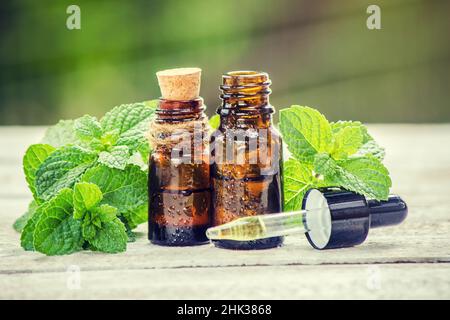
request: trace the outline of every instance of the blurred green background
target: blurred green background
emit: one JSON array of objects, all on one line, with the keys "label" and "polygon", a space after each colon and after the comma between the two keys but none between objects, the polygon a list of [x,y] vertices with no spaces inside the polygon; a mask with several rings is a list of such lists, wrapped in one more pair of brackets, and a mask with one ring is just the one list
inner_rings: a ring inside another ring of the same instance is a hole
[{"label": "blurred green background", "polygon": [[[37,124],[51,124],[62,118],[74,118],[87,113],[99,116],[117,104],[151,99],[159,96],[155,72],[165,68],[196,66],[203,68],[202,94],[212,115],[219,102],[220,75],[225,71],[247,69],[267,71],[273,80],[271,103],[278,108],[299,104],[319,108],[330,120],[355,119],[370,122],[450,122],[450,0],[396,0],[377,1],[351,0],[347,1],[325,0],[320,1],[278,0],[175,1],[49,0],[1,1],[0,9],[0,125]],[[371,3],[381,6],[382,30],[368,30],[366,26],[366,9]],[[67,7],[76,3],[81,9],[81,30],[66,29]]]}]

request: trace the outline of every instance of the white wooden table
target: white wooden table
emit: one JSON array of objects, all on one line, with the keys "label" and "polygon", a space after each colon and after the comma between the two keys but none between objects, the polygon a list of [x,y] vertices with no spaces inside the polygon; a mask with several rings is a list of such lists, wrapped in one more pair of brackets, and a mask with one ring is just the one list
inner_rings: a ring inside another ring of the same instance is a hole
[{"label": "white wooden table", "polygon": [[11,227],[14,220],[25,211],[31,196],[27,189],[21,167],[21,159],[27,146],[40,140],[44,127],[2,127],[0,131],[0,299],[71,298],[103,299],[107,298],[220,299],[261,299],[352,298],[450,298],[450,125],[396,125],[371,125],[370,130],[377,140],[386,147],[387,156],[385,161],[393,180],[393,192],[400,194],[409,204],[409,216],[401,226],[371,230],[367,241],[358,247],[329,251],[314,251],[303,236],[287,236],[284,247],[262,251],[232,251],[214,248],[210,245],[188,248],[172,248],[153,246],[147,241],[145,224],[139,228],[140,234],[137,242],[129,244],[127,253],[112,255],[89,252],[82,252],[68,256],[48,257],[38,253],[23,251],[19,245],[19,235]]}]

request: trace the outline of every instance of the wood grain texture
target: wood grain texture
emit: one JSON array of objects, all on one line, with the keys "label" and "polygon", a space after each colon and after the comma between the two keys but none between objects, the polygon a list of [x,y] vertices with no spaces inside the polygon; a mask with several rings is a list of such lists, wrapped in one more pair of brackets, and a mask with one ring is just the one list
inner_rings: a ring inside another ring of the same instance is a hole
[{"label": "wood grain texture", "polygon": [[228,268],[220,267],[208,268],[170,269],[107,271],[85,271],[81,268],[79,287],[74,285],[73,274],[69,272],[50,272],[38,274],[14,274],[0,277],[1,298],[56,299],[198,299],[361,299],[450,299],[449,268],[441,264],[390,264],[388,265],[360,265],[286,266],[234,267]]},{"label": "wood grain texture", "polygon": [[[31,197],[26,187],[20,163],[24,151],[29,144],[39,141],[43,128],[0,127],[0,260],[0,298],[227,298],[245,299],[252,298],[436,298],[450,299],[450,210],[448,206],[450,199],[450,149],[446,145],[450,138],[450,125],[370,125],[370,131],[380,143],[386,147],[386,162],[394,182],[392,192],[402,195],[409,205],[409,216],[401,226],[371,230],[367,241],[361,246],[338,250],[316,251],[309,246],[303,236],[289,236],[282,248],[260,251],[232,251],[215,248],[211,245],[187,248],[170,248],[154,246],[147,242],[145,225],[139,228],[140,235],[136,243],[130,244],[126,253],[113,255],[89,252],[82,252],[68,256],[49,257],[36,253],[23,251],[19,245],[19,235],[10,226],[25,209]],[[75,267],[80,269],[81,289],[71,290],[67,285],[73,273],[67,272]]]}]

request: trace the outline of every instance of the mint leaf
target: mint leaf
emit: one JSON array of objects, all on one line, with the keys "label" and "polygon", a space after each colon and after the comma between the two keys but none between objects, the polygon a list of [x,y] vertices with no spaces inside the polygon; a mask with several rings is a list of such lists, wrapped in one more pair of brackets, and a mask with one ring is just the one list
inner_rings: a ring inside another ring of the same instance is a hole
[{"label": "mint leaf", "polygon": [[371,155],[358,158],[351,158],[344,160],[337,161],[333,159],[327,154],[321,153],[316,156],[314,167],[316,172],[323,175],[328,186],[339,186],[344,188],[364,195],[370,198],[374,198],[380,200],[385,200],[388,198],[391,181],[389,177],[389,172],[379,160]]},{"label": "mint leaf", "polygon": [[148,150],[142,150],[131,155],[129,159],[127,164],[134,165],[140,167],[140,169],[144,171],[148,171],[148,165],[149,159],[147,158],[144,159],[144,157],[149,155],[150,150],[149,145],[147,149]]},{"label": "mint leaf", "polygon": [[321,113],[314,109],[308,107],[298,106],[294,106],[280,111],[280,128],[284,139],[288,146],[289,151],[300,161],[308,163],[313,163],[315,154],[322,152],[328,152],[332,147],[332,136],[331,127],[328,121]]},{"label": "mint leaf", "polygon": [[362,145],[363,141],[363,134],[360,127],[356,126],[349,126],[344,128],[343,128],[334,134],[334,144],[332,153],[332,157],[336,159],[344,159],[353,154],[357,152]]},{"label": "mint leaf", "polygon": [[136,103],[132,104],[126,104],[115,107],[102,118],[100,122],[104,131],[106,132],[118,129],[119,131],[119,137],[115,145],[128,146],[131,152],[136,151],[141,148],[143,144],[147,144],[146,134],[148,130],[148,126],[150,121],[154,115],[155,109],[151,106],[151,103]]},{"label": "mint leaf", "polygon": [[48,202],[44,208],[40,218],[35,227],[33,244],[36,250],[47,255],[60,255],[73,253],[82,249],[83,241],[81,230],[81,222],[72,218],[73,206],[73,191],[69,189],[63,189],[58,195]]},{"label": "mint leaf", "polygon": [[[345,171],[350,173],[350,179],[349,183],[345,183],[344,187],[350,190],[365,194],[366,196],[380,200],[387,200],[389,194],[389,190],[392,184],[388,171],[382,163],[376,158],[371,155],[367,155],[366,157],[348,159],[344,161],[340,161],[339,164]],[[363,186],[363,190],[356,189],[353,185],[354,181],[359,179]],[[348,178],[348,175],[344,176]]]},{"label": "mint leaf", "polygon": [[149,143],[145,143],[140,146],[135,154],[139,154],[141,157],[142,161],[146,164],[147,164],[149,160],[149,156],[151,151]]},{"label": "mint leaf", "polygon": [[59,192],[62,188],[71,188],[79,180],[81,176],[88,168],[92,166],[96,158],[96,155],[84,149],[74,146],[70,146],[68,147],[63,147],[53,152],[40,166],[36,173],[36,193],[38,197],[44,200],[49,200]]},{"label": "mint leaf", "polygon": [[115,146],[120,136],[120,134],[119,129],[115,129],[104,133],[101,137],[100,139],[101,143],[105,148],[107,151],[110,147]]},{"label": "mint leaf", "polygon": [[82,226],[82,234],[84,239],[88,240],[91,244],[97,236],[101,236],[105,237],[109,235],[104,234],[106,225],[116,219],[117,209],[109,205],[105,204],[98,206],[99,203],[102,199],[102,194],[97,185],[90,183],[82,182],[75,185],[74,199],[75,209],[74,217],[77,219],[83,219]]},{"label": "mint leaf", "polygon": [[334,134],[337,135],[341,132],[340,131],[350,127],[353,128],[359,128],[361,132],[362,136],[362,142],[356,153],[354,154],[357,158],[367,154],[371,154],[375,157],[382,161],[384,157],[385,153],[384,148],[378,145],[377,143],[369,133],[367,129],[361,122],[357,121],[339,121],[337,122],[331,123],[332,129]]},{"label": "mint leaf", "polygon": [[16,231],[21,232],[27,223],[29,219],[33,216],[36,211],[38,207],[38,203],[34,200],[32,201],[31,201],[26,212],[21,216],[14,222],[13,227]]},{"label": "mint leaf", "polygon": [[102,193],[99,187],[93,183],[81,182],[75,184],[74,191],[73,199],[74,213],[74,219],[81,219],[87,211],[91,211],[93,209],[99,204],[103,197]]},{"label": "mint leaf", "polygon": [[123,213],[123,215],[127,222],[129,227],[132,229],[136,228],[139,224],[146,222],[148,219],[148,207],[147,203],[146,203],[142,205],[133,210],[130,210]]},{"label": "mint leaf", "polygon": [[128,238],[127,242],[130,243],[135,242],[137,237],[136,233],[131,230],[130,228],[126,227],[126,231]]},{"label": "mint leaf", "polygon": [[74,125],[75,132],[77,136],[80,140],[86,141],[90,141],[94,138],[100,139],[103,133],[101,125],[95,117],[87,115],[84,116],[75,120]]},{"label": "mint leaf", "polygon": [[37,207],[35,211],[30,217],[22,230],[21,239],[20,238],[22,248],[23,248],[27,251],[34,251],[34,235],[35,227],[41,216],[43,211],[43,208],[47,205],[45,204],[42,205],[38,207]]},{"label": "mint leaf", "polygon": [[85,212],[82,224],[82,232],[84,239],[85,239],[91,242],[105,227],[105,224],[109,223],[113,221],[117,218],[117,209],[113,207],[106,204],[102,204],[104,205],[94,207],[88,211]]},{"label": "mint leaf", "polygon": [[124,225],[126,229],[126,231],[128,238],[127,243],[135,242],[137,238],[137,234],[133,231],[132,230],[132,229],[125,218],[122,216],[118,216],[118,217]]},{"label": "mint leaf", "polygon": [[60,120],[57,124],[47,129],[44,137],[41,142],[43,144],[47,144],[52,146],[56,148],[71,144],[75,144],[80,143],[75,133],[74,126],[74,120]]},{"label": "mint leaf", "polygon": [[110,149],[110,151],[104,151],[100,152],[98,162],[107,166],[111,168],[115,168],[123,170],[127,165],[130,158],[129,149],[127,146],[115,146]]},{"label": "mint leaf", "polygon": [[115,169],[104,166],[99,166],[88,170],[82,177],[82,181],[94,183],[99,186],[103,194],[103,198],[102,203],[110,205],[118,209],[120,214],[122,214],[128,218],[129,222],[135,226],[136,222],[143,222],[143,214],[147,209],[147,174],[138,167],[134,165],[129,165],[123,170]]},{"label": "mint leaf", "polygon": [[209,119],[209,123],[211,130],[215,130],[219,128],[220,124],[220,116],[217,114],[216,114]]},{"label": "mint leaf", "polygon": [[294,159],[290,159],[283,163],[283,175],[284,199],[285,197],[284,206],[284,210],[289,211],[297,210],[301,209],[302,205],[303,196],[307,191],[315,186],[315,183],[311,168],[309,165],[303,164],[298,161]]},{"label": "mint leaf", "polygon": [[366,142],[365,142],[354,155],[354,156],[358,157],[362,157],[369,154],[374,156],[376,158],[381,161],[384,159],[385,155],[385,149],[378,145],[378,143],[374,140],[370,140]]},{"label": "mint leaf", "polygon": [[117,208],[114,207],[107,204],[102,204],[101,206],[97,207],[95,211],[94,212],[95,215],[99,217],[100,221],[103,223],[105,223],[113,221],[116,217],[118,212]]},{"label": "mint leaf", "polygon": [[110,253],[115,253],[122,252],[126,250],[127,242],[128,238],[124,224],[116,217],[112,221],[102,224],[102,228],[98,230],[94,238],[88,241],[92,246],[99,251]]},{"label": "mint leaf", "polygon": [[348,121],[338,120],[340,121],[330,123],[332,130],[333,134],[335,134],[337,133],[343,129],[349,127],[361,127],[363,126],[361,122],[359,121]]},{"label": "mint leaf", "polygon": [[23,159],[23,165],[25,177],[29,187],[35,199],[38,200],[36,193],[35,185],[36,173],[40,165],[54,152],[55,148],[49,145],[45,144],[34,144],[29,147],[26,152]]},{"label": "mint leaf", "polygon": [[97,231],[98,227],[95,226],[91,221],[89,215],[86,215],[82,223],[82,235],[84,239],[88,241],[93,239],[97,235]]},{"label": "mint leaf", "polygon": [[78,145],[96,152],[103,150],[106,148],[103,142],[103,131],[101,125],[97,119],[97,118],[88,115],[84,115],[83,117],[79,118],[74,121],[74,129],[76,134],[79,141]]},{"label": "mint leaf", "polygon": [[[151,109],[156,110],[159,104],[159,99],[154,99],[152,100],[148,100],[143,102],[143,104],[147,107]],[[206,105],[205,106],[206,108]]]}]

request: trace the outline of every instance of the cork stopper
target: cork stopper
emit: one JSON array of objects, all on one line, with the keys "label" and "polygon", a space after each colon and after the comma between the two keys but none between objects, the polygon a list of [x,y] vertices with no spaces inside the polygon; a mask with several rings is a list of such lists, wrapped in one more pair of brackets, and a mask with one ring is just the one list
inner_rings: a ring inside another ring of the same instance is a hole
[{"label": "cork stopper", "polygon": [[162,96],[163,99],[172,100],[193,100],[199,97],[201,73],[201,68],[177,68],[175,69],[167,69],[156,73]]}]

